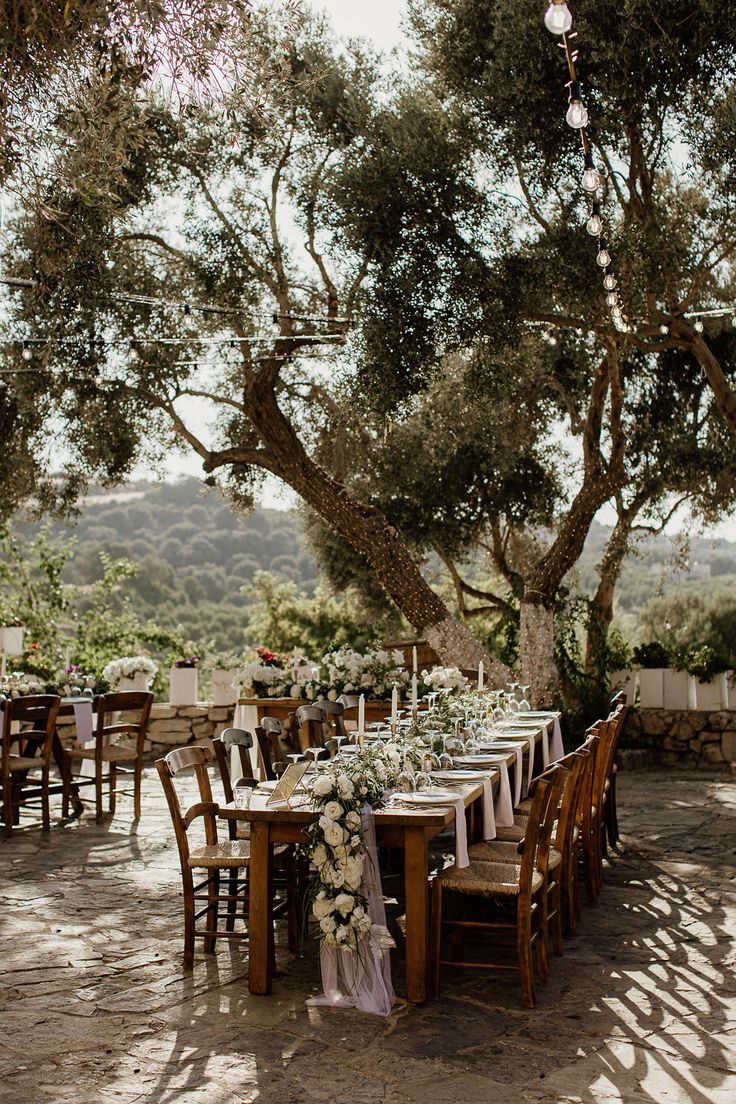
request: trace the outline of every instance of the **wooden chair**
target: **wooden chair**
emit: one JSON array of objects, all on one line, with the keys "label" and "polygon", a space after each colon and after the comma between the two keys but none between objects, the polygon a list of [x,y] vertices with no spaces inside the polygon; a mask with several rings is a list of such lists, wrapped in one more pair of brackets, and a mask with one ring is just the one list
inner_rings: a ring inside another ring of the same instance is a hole
[{"label": "wooden chair", "polygon": [[255,728],[255,734],[258,745],[260,767],[265,780],[275,780],[279,773],[279,767],[285,770],[287,753],[284,749],[285,740],[281,721],[277,718],[269,717],[263,717],[260,724]]},{"label": "wooden chair", "polygon": [[304,751],[309,747],[323,747],[326,738],[325,727],[327,720],[327,716],[322,706],[312,705],[305,705],[300,707],[290,716],[292,739],[296,749]]},{"label": "wooden chair", "polygon": [[604,815],[608,844],[612,847],[616,846],[620,838],[617,813],[617,805],[616,784],[618,768],[616,761],[617,754],[625,729],[629,710],[626,695],[622,690],[613,698],[611,703],[618,721],[618,727],[614,743],[606,790],[606,801],[604,809]]},{"label": "wooden chair", "polygon": [[340,700],[332,701],[325,699],[320,699],[314,703],[323,710],[326,715],[326,721],[338,739],[343,739],[347,738],[347,731],[345,727],[345,706]]},{"label": "wooden chair", "polygon": [[250,751],[254,744],[253,736],[246,730],[231,728],[223,731],[213,742],[217,764],[224,791],[226,804],[233,801],[233,790],[230,769],[230,763],[232,748],[237,748],[239,757],[241,776],[237,784],[257,785],[257,781],[253,775]]},{"label": "wooden chair", "polygon": [[[118,772],[133,773],[134,819],[141,817],[141,782],[145,738],[153,699],[153,693],[140,691],[119,691],[101,695],[96,700],[97,719],[94,746],[65,749],[66,779],[63,813],[68,816],[69,790],[74,776],[73,763],[75,759],[94,761],[95,771],[96,821],[100,823],[103,816],[103,782],[109,784],[109,813],[114,814],[116,806],[117,782]],[[122,744],[117,742],[120,737],[132,738],[132,742]],[[126,714],[116,718],[113,714]]]},{"label": "wooden chair", "polygon": [[[439,996],[441,965],[499,970],[518,970],[525,1004],[532,1008],[535,1003],[533,956],[543,980],[547,970],[544,917],[546,900],[545,890],[550,839],[555,812],[552,785],[544,779],[537,785],[530,812],[527,833],[518,865],[474,860],[465,868],[452,867],[440,873],[433,881],[431,942],[433,965],[433,988],[435,999]],[[515,934],[516,961],[511,965],[506,962],[473,962],[442,960],[442,927]],[[443,901],[448,892],[460,898],[481,898],[480,907],[474,911],[471,919],[443,917]],[[508,917],[508,908],[514,908],[514,919]],[[490,910],[490,918],[484,918],[482,913]]]},{"label": "wooden chair", "polygon": [[[240,939],[247,937],[247,931],[234,932],[234,924],[239,908],[244,922],[247,915],[247,870],[250,864],[250,843],[246,840],[218,841],[217,822],[218,805],[212,799],[208,768],[213,756],[206,746],[196,745],[172,751],[156,762],[172,820],[179,853],[182,878],[184,909],[184,969],[191,969],[193,965],[195,938],[203,938],[205,953],[214,953],[217,938]],[[186,770],[194,770],[200,800],[183,812],[173,780]],[[190,848],[189,830],[196,821],[201,821],[205,841],[202,846]],[[225,931],[218,930],[218,915],[220,902],[227,902],[227,922]],[[220,875],[224,872],[228,873],[228,893],[220,894]],[[195,886],[194,871],[206,871],[206,877]],[[197,930],[196,923],[203,914],[206,918],[204,930]],[[196,902],[207,902],[196,912]]]},{"label": "wooden chair", "polygon": [[[547,898],[548,902],[547,919],[552,938],[553,949],[558,956],[562,953],[562,936],[570,937],[574,930],[574,909],[578,856],[578,834],[576,830],[576,821],[581,789],[585,780],[587,752],[572,752],[565,756],[540,776],[555,785],[555,767],[562,769],[562,786],[558,787],[559,799],[548,868]],[[514,828],[498,828],[497,840],[471,845],[470,856],[488,861],[518,862],[517,848],[526,833],[529,818],[521,811],[515,818]],[[531,806],[531,797],[520,804],[528,812]]]},{"label": "wooden chair", "polygon": [[[52,746],[60,700],[58,695],[34,695],[3,701],[2,706],[2,746],[1,761],[3,796],[3,816],[5,837],[10,838],[14,827],[19,821],[20,807],[40,799],[43,831],[50,831],[49,775]],[[28,777],[29,773],[40,771],[40,777]],[[22,729],[13,733],[14,722]]]}]

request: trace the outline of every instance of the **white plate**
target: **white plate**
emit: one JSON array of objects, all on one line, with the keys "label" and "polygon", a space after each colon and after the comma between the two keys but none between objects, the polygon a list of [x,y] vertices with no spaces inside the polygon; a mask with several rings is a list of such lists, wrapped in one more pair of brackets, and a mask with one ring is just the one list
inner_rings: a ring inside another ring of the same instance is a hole
[{"label": "white plate", "polygon": [[435,791],[428,791],[408,793],[400,793],[399,800],[403,803],[422,805],[446,805],[457,800],[458,795],[452,791],[440,790]]},{"label": "white plate", "polygon": [[477,782],[482,780],[486,773],[482,771],[462,770],[456,771],[444,771],[432,772],[432,777],[443,782]]}]

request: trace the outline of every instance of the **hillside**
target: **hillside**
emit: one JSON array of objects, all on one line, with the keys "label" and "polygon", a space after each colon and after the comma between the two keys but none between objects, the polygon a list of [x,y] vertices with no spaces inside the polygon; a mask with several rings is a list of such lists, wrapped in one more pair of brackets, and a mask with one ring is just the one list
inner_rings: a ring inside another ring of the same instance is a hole
[{"label": "hillside", "polygon": [[[218,648],[241,648],[247,598],[240,592],[258,570],[269,570],[311,594],[319,578],[315,561],[306,549],[297,517],[291,512],[262,508],[247,516],[237,514],[216,489],[207,489],[198,479],[190,478],[174,483],[133,483],[113,493],[92,492],[83,502],[75,524],[51,524],[50,531],[55,538],[74,538],[76,549],[64,572],[64,581],[83,587],[101,575],[99,553],[104,550],[113,558],[131,558],[141,566],[137,577],[125,585],[136,611],[167,628],[181,626],[186,636],[197,642],[213,638]],[[13,529],[25,539],[35,534],[40,526],[17,522]]]}]

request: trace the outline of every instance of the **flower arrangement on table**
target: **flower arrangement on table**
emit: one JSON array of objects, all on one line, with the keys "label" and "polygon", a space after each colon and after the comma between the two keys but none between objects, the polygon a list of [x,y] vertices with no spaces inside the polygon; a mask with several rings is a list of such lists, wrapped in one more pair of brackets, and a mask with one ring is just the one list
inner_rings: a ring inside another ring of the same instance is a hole
[{"label": "flower arrangement on table", "polygon": [[145,655],[139,655],[131,657],[123,657],[112,661],[103,668],[101,676],[110,686],[114,690],[118,687],[123,679],[130,679],[141,673],[145,674],[150,685],[158,671],[158,667],[150,657]]},{"label": "flower arrangement on table", "polygon": [[[321,815],[306,829],[309,840],[306,850],[315,871],[311,887],[311,910],[320,927],[322,940],[327,946],[357,948],[365,935],[370,935],[373,924],[367,910],[367,898],[361,894],[366,856],[362,833],[362,812],[366,806],[374,807],[380,804],[386,791],[395,787],[403,760],[402,752],[396,745],[389,744],[364,749],[343,763],[320,770],[312,789],[313,801]],[[388,933],[380,932],[381,941],[385,940]]]},{"label": "flower arrangement on table", "polygon": [[246,665],[240,673],[240,682],[247,687],[252,687],[256,697],[288,697],[313,699],[317,697],[321,688],[319,680],[319,667],[309,661],[296,650],[293,654],[273,652],[263,647],[256,649],[257,659]]},{"label": "flower arrangement on table", "polygon": [[34,675],[24,672],[14,672],[5,676],[0,682],[0,694],[13,699],[30,695],[46,694],[48,690],[47,684],[40,681]]},{"label": "flower arrangement on table", "polygon": [[362,653],[354,651],[347,644],[322,656],[322,677],[327,689],[328,700],[335,700],[342,694],[363,694],[366,699],[380,700],[390,696],[394,685],[398,687],[399,697],[403,697],[410,682],[410,676],[403,666],[404,658],[400,650],[389,651],[376,647]]},{"label": "flower arrangement on table", "polygon": [[468,680],[456,666],[450,667],[435,666],[429,670],[421,670],[419,687],[421,695],[442,690],[460,691],[468,686]]}]

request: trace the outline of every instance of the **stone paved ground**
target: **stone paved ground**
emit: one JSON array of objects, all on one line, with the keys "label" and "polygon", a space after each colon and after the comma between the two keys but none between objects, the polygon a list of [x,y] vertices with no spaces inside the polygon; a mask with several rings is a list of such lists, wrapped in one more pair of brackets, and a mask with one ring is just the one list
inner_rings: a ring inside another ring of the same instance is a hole
[{"label": "stone paved ground", "polygon": [[177,859],[155,776],[148,772],[143,820],[134,826],[125,798],[114,820],[98,829],[88,815],[64,828],[57,824],[46,842],[35,829],[0,845],[0,912],[3,974],[0,987],[0,1101],[16,1104],[132,1104],[138,1102],[200,1104],[379,1104],[440,1104],[469,1100],[502,1104],[619,1101],[629,1104],[732,1104],[736,1097],[736,870],[736,784],[724,776],[657,770],[620,775],[623,848],[608,871],[602,901],[584,920],[533,1011],[522,1010],[515,985],[488,975],[448,978],[441,1003],[401,1008],[387,1021],[352,1012],[306,1010],[303,999],[318,983],[314,948],[300,961],[279,950],[280,971],[272,998],[248,996],[244,947],[221,946],[215,959],[198,958],[189,977],[180,968],[181,930]]}]

